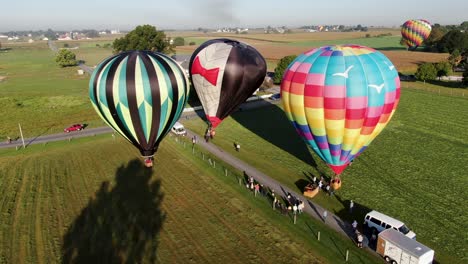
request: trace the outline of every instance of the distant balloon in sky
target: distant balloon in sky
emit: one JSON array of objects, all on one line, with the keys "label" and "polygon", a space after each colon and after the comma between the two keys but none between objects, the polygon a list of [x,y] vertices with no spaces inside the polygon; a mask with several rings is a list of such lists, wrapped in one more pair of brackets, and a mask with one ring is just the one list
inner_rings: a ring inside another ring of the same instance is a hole
[{"label": "distant balloon in sky", "polygon": [[266,63],[262,55],[253,47],[235,40],[227,39],[214,39],[206,42],[196,49],[191,58],[189,68],[190,76],[195,89],[204,109],[210,128],[214,130],[220,123],[225,118],[235,111],[240,104],[246,101],[262,83],[266,75]]},{"label": "distant balloon in sky", "polygon": [[429,36],[432,28],[431,24],[427,21],[422,19],[416,20],[409,20],[404,23],[401,29],[401,33],[404,40],[406,44],[410,49],[414,49],[421,45]]},{"label": "distant balloon in sky", "polygon": [[400,96],[400,82],[397,71],[391,61],[381,53],[371,48],[357,45],[337,45],[313,49],[298,56],[288,67],[283,77],[281,85],[281,94],[285,113],[294,126],[297,132],[314,152],[338,175],[359,155],[363,152],[372,141],[385,127],[394,113],[398,104]]},{"label": "distant balloon in sky", "polygon": [[188,80],[183,70],[175,61],[163,54],[146,51],[129,51],[112,56],[106,59],[97,66],[91,77],[89,85],[89,96],[96,111],[105,122],[117,132],[139,149],[141,153],[145,158],[145,163],[148,167],[152,166],[152,159],[161,141],[179,118],[187,102],[189,89]]}]

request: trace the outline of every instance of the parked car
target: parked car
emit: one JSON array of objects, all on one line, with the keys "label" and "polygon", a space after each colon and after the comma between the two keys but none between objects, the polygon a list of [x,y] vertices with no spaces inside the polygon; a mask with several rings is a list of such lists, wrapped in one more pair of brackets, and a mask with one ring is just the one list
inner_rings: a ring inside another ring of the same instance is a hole
[{"label": "parked car", "polygon": [[82,124],[73,124],[75,125],[71,125],[71,126],[64,129],[64,132],[68,133],[72,131],[79,131],[83,129],[84,129],[85,126]]},{"label": "parked car", "polygon": [[412,231],[402,222],[398,220],[379,212],[374,210],[366,214],[364,221],[364,225],[368,227],[375,232],[375,231],[380,232],[387,229],[391,228],[403,234],[412,239],[416,239],[416,234]]},{"label": "parked car", "polygon": [[398,74],[400,79],[400,81],[405,81],[414,82],[418,79],[414,76],[416,75],[406,75],[399,72]]},{"label": "parked car", "polygon": [[272,95],[268,98],[273,101],[281,99],[280,98],[280,93],[277,93]]},{"label": "parked car", "polygon": [[184,126],[181,123],[177,122],[176,122],[173,127],[172,126],[171,132],[177,135],[180,135],[185,136],[187,133],[187,131],[186,131]]}]

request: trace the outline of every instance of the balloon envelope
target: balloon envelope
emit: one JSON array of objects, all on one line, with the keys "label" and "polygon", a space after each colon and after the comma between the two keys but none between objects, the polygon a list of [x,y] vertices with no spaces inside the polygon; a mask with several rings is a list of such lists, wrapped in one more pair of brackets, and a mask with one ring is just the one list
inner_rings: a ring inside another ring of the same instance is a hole
[{"label": "balloon envelope", "polygon": [[189,68],[191,79],[203,107],[209,123],[214,128],[225,118],[229,115],[242,103],[246,101],[262,83],[266,75],[266,62],[260,53],[252,47],[246,44],[230,39],[214,39],[206,42],[196,49],[191,58]]},{"label": "balloon envelope", "polygon": [[428,38],[431,32],[432,26],[428,21],[421,19],[416,20],[409,20],[404,23],[401,29],[401,33],[406,45],[410,48],[415,48],[422,44],[424,40]]},{"label": "balloon envelope", "polygon": [[96,111],[107,124],[138,148],[143,156],[148,157],[153,156],[163,138],[170,130],[181,114],[188,98],[188,80],[183,70],[175,61],[163,54],[144,51],[131,51],[121,53],[106,59],[97,66],[91,77],[89,85],[89,96]]},{"label": "balloon envelope", "polygon": [[382,53],[367,47],[355,45],[339,45],[337,46],[327,46],[311,50],[297,57],[288,67],[283,77],[281,85],[281,95],[285,112],[299,134],[303,139],[332,169],[336,174],[340,174],[353,159],[359,155],[383,129],[391,118],[397,106],[400,95],[400,80],[394,66]]}]

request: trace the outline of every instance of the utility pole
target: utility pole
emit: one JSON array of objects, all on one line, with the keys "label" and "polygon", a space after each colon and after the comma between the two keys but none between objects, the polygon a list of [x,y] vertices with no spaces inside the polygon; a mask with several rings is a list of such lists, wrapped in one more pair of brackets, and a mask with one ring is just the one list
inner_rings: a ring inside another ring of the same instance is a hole
[{"label": "utility pole", "polygon": [[25,150],[25,144],[23,135],[20,123],[18,124],[19,126],[19,128],[22,141],[23,147]]}]

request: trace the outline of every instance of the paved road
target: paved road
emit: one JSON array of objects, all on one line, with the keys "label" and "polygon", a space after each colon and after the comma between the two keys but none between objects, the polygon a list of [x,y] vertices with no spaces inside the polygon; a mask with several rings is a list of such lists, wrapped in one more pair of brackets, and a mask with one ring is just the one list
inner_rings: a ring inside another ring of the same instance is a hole
[{"label": "paved road", "polygon": [[[56,141],[67,140],[74,138],[78,138],[92,136],[100,134],[108,133],[112,133],[114,131],[109,127],[100,127],[98,128],[85,129],[81,131],[76,131],[68,133],[53,134],[44,136],[39,136],[32,138],[26,138],[24,142],[26,146],[33,144],[39,144],[43,143]],[[13,141],[9,144],[6,142],[0,142],[0,148],[9,148],[22,147],[22,142],[20,138]]]},{"label": "paved road", "polygon": [[[323,215],[324,209],[320,206],[311,201],[307,200],[303,195],[287,187],[283,186],[278,182],[262,172],[224,151],[211,143],[207,143],[203,140],[199,140],[198,144],[224,161],[237,169],[241,171],[245,171],[248,176],[253,176],[255,180],[275,191],[276,195],[285,197],[289,193],[293,196],[305,202],[305,206],[304,211],[308,214],[324,222],[329,226],[334,229],[351,238],[354,237],[350,223],[345,222],[338,217],[329,212],[327,218],[323,220]],[[102,127],[98,128],[85,129],[81,131],[41,136],[25,139],[25,145],[37,144],[54,141],[67,140],[73,138],[77,138],[97,135],[98,134],[111,133],[114,131],[109,127]],[[244,110],[261,107],[272,104],[277,104],[281,100],[273,101],[260,100],[258,101],[245,103],[240,107]],[[20,139],[9,144],[5,142],[0,143],[0,148],[17,147],[23,146]],[[197,112],[189,112],[183,114],[181,121],[188,119],[203,113]],[[188,135],[190,138],[197,134],[187,129]],[[203,135],[196,135],[199,139],[203,139]],[[367,244],[366,239],[363,244]]]},{"label": "paved road", "polygon": [[[68,133],[63,133],[47,135],[43,136],[41,135],[31,138],[25,138],[25,145],[28,146],[32,144],[37,144],[55,141],[66,140],[73,138],[79,138],[88,136],[92,136],[100,134],[108,133],[112,133],[114,131],[109,127],[101,127],[97,128],[88,128],[81,131],[76,131]],[[280,100],[271,102],[264,100],[253,101],[247,102],[241,105],[241,109],[245,110],[262,107],[273,104],[278,104]],[[21,138],[13,141],[9,145],[6,141],[0,142],[0,148],[13,148],[17,146],[22,146]],[[203,116],[203,110],[193,112],[187,112],[183,113],[181,119],[188,119],[192,118],[196,116]]]},{"label": "paved road", "polygon": [[195,134],[195,133],[187,129],[187,137],[191,138],[195,135],[200,139],[197,144],[232,166],[241,171],[245,171],[248,176],[253,176],[254,179],[265,186],[267,186],[275,191],[276,196],[280,195],[286,197],[288,193],[295,197],[305,202],[305,206],[304,211],[315,218],[325,222],[327,225],[349,237],[353,237],[354,235],[350,224],[342,220],[337,216],[329,212],[327,218],[323,220],[323,212],[326,210],[313,202],[307,200],[304,196],[289,188],[282,185],[278,182],[267,175],[259,171],[255,168],[240,160],[211,143],[204,142],[202,135]]}]

